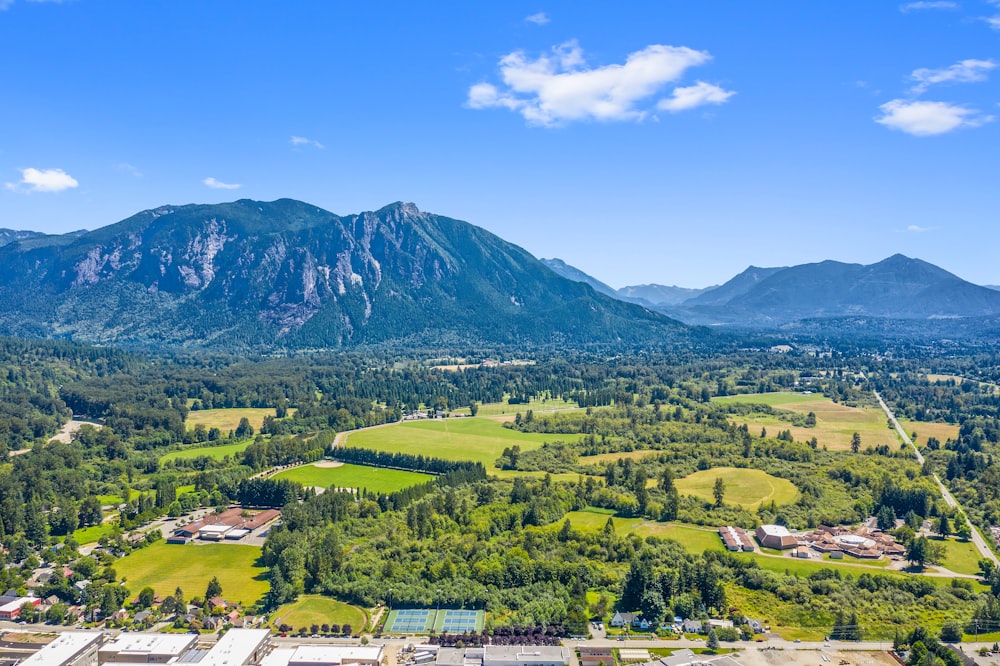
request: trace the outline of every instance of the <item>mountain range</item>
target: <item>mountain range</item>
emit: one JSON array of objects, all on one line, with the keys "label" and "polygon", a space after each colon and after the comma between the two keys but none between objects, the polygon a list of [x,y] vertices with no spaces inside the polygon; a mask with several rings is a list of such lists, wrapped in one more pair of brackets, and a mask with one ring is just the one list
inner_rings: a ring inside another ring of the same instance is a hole
[{"label": "mountain range", "polygon": [[690,336],[689,329],[662,314],[600,294],[581,284],[558,276],[523,249],[469,223],[419,211],[413,204],[396,203],[375,211],[342,217],[300,201],[286,199],[270,202],[244,200],[218,205],[161,206],[97,230],[63,235],[29,235],[0,247],[0,333],[63,338],[128,346],[208,347],[229,350],[276,350],[335,349],[403,341],[413,345],[564,345],[615,344],[673,340]]},{"label": "mountain range", "polygon": [[[647,301],[649,306],[691,324],[728,324],[757,327],[772,327],[800,320],[827,320],[862,317],[901,320],[917,320],[991,317],[1000,315],[1000,290],[973,284],[927,262],[897,254],[877,263],[866,265],[829,261],[786,267],[763,268],[751,266],[722,285],[695,291],[694,295],[679,301]],[[619,297],[627,300],[636,288],[627,287],[613,292]]]}]

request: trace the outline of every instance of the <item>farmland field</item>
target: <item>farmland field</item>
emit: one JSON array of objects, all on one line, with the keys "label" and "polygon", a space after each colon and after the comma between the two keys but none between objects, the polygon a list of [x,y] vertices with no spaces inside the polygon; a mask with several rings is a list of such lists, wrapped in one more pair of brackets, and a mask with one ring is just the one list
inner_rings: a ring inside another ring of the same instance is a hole
[{"label": "farmland field", "polygon": [[578,441],[583,435],[524,433],[503,427],[500,422],[487,418],[451,418],[425,421],[408,421],[390,426],[358,431],[348,435],[345,446],[395,452],[418,454],[452,460],[468,460],[482,462],[488,471],[495,470],[494,463],[504,449],[517,444],[523,450],[536,449],[544,443],[558,440],[569,441]]},{"label": "farmland field", "polygon": [[202,424],[207,428],[218,427],[224,435],[237,428],[242,418],[247,418],[256,431],[261,427],[265,416],[275,416],[275,408],[231,408],[226,409],[193,410],[189,412],[186,419],[186,425],[188,429],[193,429],[195,425]]},{"label": "farmland field", "polygon": [[342,464],[337,467],[315,463],[292,468],[276,474],[273,478],[286,479],[300,483],[305,486],[349,488],[362,489],[380,493],[389,493],[432,480],[434,476],[422,473],[349,464]]},{"label": "farmland field", "polygon": [[959,432],[959,427],[956,425],[944,423],[915,421],[900,419],[899,422],[901,426],[907,434],[917,433],[917,438],[914,442],[919,446],[924,445],[930,437],[935,437],[941,442],[942,448],[947,439],[957,439]]},{"label": "farmland field", "polygon": [[712,399],[722,404],[731,403],[765,404],[777,409],[791,411],[805,415],[812,411],[816,416],[817,426],[810,428],[795,426],[774,416],[764,415],[743,416],[735,415],[730,417],[731,421],[739,425],[748,424],[753,434],[757,434],[759,428],[766,427],[773,437],[780,430],[790,430],[796,441],[807,441],[815,436],[820,446],[833,450],[849,450],[853,432],[858,432],[862,440],[862,447],[888,444],[894,448],[899,447],[898,435],[888,429],[885,416],[881,409],[873,406],[851,407],[839,404],[818,393],[807,394],[783,392],[720,397]]},{"label": "farmland field", "polygon": [[713,490],[716,478],[722,478],[725,485],[724,501],[728,504],[740,505],[751,510],[763,503],[787,504],[796,501],[799,492],[790,481],[772,476],[760,470],[745,468],[720,467],[697,472],[675,481],[679,493],[695,496],[708,502],[714,502]]},{"label": "farmland field", "polygon": [[223,544],[191,545],[169,545],[162,541],[138,550],[115,562],[115,569],[135,594],[146,586],[152,587],[157,594],[164,596],[172,594],[180,586],[186,598],[203,595],[213,576],[217,576],[222,587],[222,598],[247,605],[252,604],[267,592],[268,584],[265,579],[265,569],[256,565],[262,549],[254,546]]},{"label": "farmland field", "polygon": [[274,613],[272,625],[276,627],[282,624],[287,624],[296,628],[309,627],[313,624],[321,625],[325,624],[350,625],[353,632],[360,632],[367,623],[367,615],[364,610],[329,597],[317,595],[303,595],[294,602],[281,607]]},{"label": "farmland field", "polygon": [[[478,417],[508,415],[513,416],[519,412],[523,414],[532,409],[536,413],[543,413],[553,411],[580,409],[575,402],[568,402],[559,398],[548,398],[546,399],[534,399],[526,404],[510,404],[506,402],[486,403],[480,405],[477,412]],[[454,409],[454,413],[467,414],[471,411],[468,407]]]}]

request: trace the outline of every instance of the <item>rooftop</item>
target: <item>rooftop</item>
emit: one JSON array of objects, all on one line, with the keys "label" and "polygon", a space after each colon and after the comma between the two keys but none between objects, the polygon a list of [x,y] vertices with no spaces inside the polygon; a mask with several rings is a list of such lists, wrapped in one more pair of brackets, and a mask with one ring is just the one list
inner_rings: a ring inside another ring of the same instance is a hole
[{"label": "rooftop", "polygon": [[265,629],[232,629],[222,636],[201,662],[201,666],[240,666],[246,663],[261,644],[269,640],[271,630]]},{"label": "rooftop", "polygon": [[99,632],[65,632],[21,663],[25,666],[51,666],[63,664],[76,656],[92,645],[98,644],[103,639],[103,634]]},{"label": "rooftop", "polygon": [[146,654],[179,655],[196,643],[198,639],[197,635],[189,634],[124,633],[100,648],[100,653],[126,653],[134,655]]}]

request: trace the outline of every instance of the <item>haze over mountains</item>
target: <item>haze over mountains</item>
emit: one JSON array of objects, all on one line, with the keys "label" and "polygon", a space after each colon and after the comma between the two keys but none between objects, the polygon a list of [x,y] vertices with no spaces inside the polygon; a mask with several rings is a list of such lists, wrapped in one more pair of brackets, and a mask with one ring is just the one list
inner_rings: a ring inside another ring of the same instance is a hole
[{"label": "haze over mountains", "polygon": [[686,327],[658,313],[599,294],[584,285],[559,277],[526,251],[466,222],[421,212],[412,204],[395,203],[376,211],[341,217],[306,203],[287,199],[267,203],[248,200],[216,205],[162,206],[92,232],[23,238],[0,248],[0,331],[8,334],[59,337],[122,345],[210,347],[225,349],[331,349],[404,340],[411,344],[600,344],[672,339],[688,335]]}]

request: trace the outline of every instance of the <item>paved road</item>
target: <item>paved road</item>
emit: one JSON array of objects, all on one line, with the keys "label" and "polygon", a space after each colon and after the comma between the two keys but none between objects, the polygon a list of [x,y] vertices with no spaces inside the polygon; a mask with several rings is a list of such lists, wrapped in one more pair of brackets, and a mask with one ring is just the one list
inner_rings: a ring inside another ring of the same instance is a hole
[{"label": "paved road", "polygon": [[[874,394],[887,417],[904,441],[914,450],[917,459],[922,466],[925,461],[924,456],[919,451],[878,392],[873,390]],[[1000,565],[1000,560],[986,542],[977,526],[973,525],[970,520],[972,532],[972,541],[982,557],[992,560],[996,564]],[[958,503],[940,479],[936,473],[932,476],[940,490],[944,500],[949,507],[961,509]]]}]

